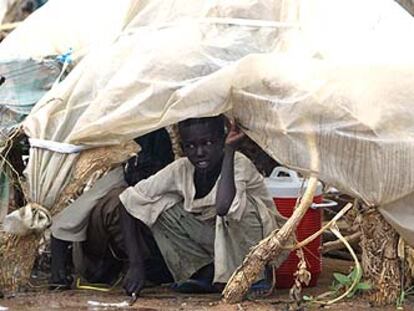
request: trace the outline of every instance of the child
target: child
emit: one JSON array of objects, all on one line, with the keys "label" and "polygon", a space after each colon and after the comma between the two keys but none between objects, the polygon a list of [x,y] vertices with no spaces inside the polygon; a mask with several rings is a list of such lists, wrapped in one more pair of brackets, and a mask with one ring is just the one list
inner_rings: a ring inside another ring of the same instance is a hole
[{"label": "child", "polygon": [[[50,288],[69,289],[73,280],[67,268],[71,255],[69,247],[74,241],[73,262],[77,273],[89,282],[110,284],[119,277],[119,273],[123,269],[124,246],[120,223],[120,210],[124,208],[119,200],[119,194],[126,189],[128,185],[131,186],[155,173],[173,161],[174,157],[169,135],[165,129],[160,129],[135,139],[142,149],[138,156],[129,160],[125,168],[119,167],[114,169],[96,182],[95,186],[85,193],[72,204],[54,218],[54,222],[52,226],[51,251],[52,258]],[[147,229],[143,234],[148,251],[145,267],[153,271],[151,281],[156,282],[168,279],[169,274],[150,233]]]},{"label": "child", "polygon": [[[178,123],[185,157],[175,161],[151,177],[124,191],[119,197],[126,208],[122,216],[124,238],[130,265],[124,281],[124,287],[129,294],[140,292],[146,278],[142,258],[144,243],[141,237],[141,233],[145,225],[150,228],[167,265],[175,281],[178,290],[189,292],[204,292],[215,291],[213,285],[224,285],[242,261],[249,250],[273,230],[281,227],[285,221],[276,211],[275,207],[266,190],[262,177],[246,157],[235,150],[243,135],[233,123],[226,138],[223,116],[206,118],[190,119]],[[286,257],[277,259],[279,264],[287,257]]]}]

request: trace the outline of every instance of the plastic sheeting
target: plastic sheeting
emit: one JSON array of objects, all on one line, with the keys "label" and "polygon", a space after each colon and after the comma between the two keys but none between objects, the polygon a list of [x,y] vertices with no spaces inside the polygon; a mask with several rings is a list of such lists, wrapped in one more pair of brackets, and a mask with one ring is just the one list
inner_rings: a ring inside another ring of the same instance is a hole
[{"label": "plastic sheeting", "polygon": [[[115,43],[104,49],[95,50],[85,57],[61,85],[38,104],[25,124],[25,130],[30,137],[54,140],[76,144],[85,144],[93,146],[115,144],[138,136],[189,117],[216,114],[230,107],[219,107],[213,103],[208,103],[195,107],[191,103],[182,105],[172,96],[175,91],[194,83],[252,53],[263,53],[271,51],[277,47],[279,35],[290,27],[280,23],[281,5],[278,1],[213,1],[206,7],[206,1],[195,1],[189,6],[180,1],[153,1],[136,16]],[[204,17],[200,16],[200,12],[205,13]],[[62,111],[71,111],[68,115]]]},{"label": "plastic sheeting", "polygon": [[146,1],[126,0],[113,1],[109,0],[90,0],[86,1],[80,0],[50,0],[33,13],[11,33],[3,40],[0,46],[0,59],[29,58],[41,58],[52,55],[61,55],[71,48],[75,51],[73,57],[75,62],[94,48],[101,48],[114,41],[133,16]]},{"label": "plastic sheeting", "polygon": [[7,61],[0,61],[0,77],[5,80],[1,82],[0,89],[0,144],[1,146],[2,137],[7,136],[7,132],[21,122],[30,112],[33,107],[40,99],[52,86],[60,74],[62,66],[57,60],[52,58],[43,60],[25,59],[15,59]]},{"label": "plastic sheeting", "polygon": [[[195,110],[192,105],[182,106],[167,103],[171,95],[178,89],[191,84],[251,53],[261,53],[270,51],[275,48],[279,34],[286,27],[278,22],[280,3],[263,1],[193,1],[190,6],[186,1],[160,1],[140,2],[140,10],[114,43],[104,47],[96,45],[90,46],[92,51],[81,60],[62,83],[52,90],[38,103],[24,123],[24,128],[29,137],[49,141],[89,145],[94,146],[119,143],[188,117],[214,114],[227,108],[206,105]],[[50,209],[70,178],[77,154],[61,154],[38,148],[31,147],[27,173],[29,200]],[[15,45],[21,47],[17,34],[0,51],[10,53]],[[38,10],[47,16],[48,5]],[[77,11],[83,10],[80,2],[70,2],[78,5]],[[38,51],[47,54],[52,50],[44,49]],[[56,25],[56,29],[62,29],[68,25]],[[20,29],[24,26],[33,23],[28,20]],[[51,42],[50,47],[56,39],[52,35]],[[85,135],[82,141],[75,137]],[[74,56],[79,52],[75,47]]]},{"label": "plastic sheeting", "polygon": [[31,59],[16,59],[8,61],[0,61],[0,77],[1,81],[0,88],[0,153],[12,130],[20,124],[30,112],[33,107],[47,91],[49,91],[61,72],[62,65],[55,59],[44,59],[39,61]]},{"label": "plastic sheeting", "polygon": [[[16,59],[14,60],[0,62],[0,75],[4,80],[0,86],[0,153],[3,152],[3,147],[9,136],[12,130],[18,126],[30,112],[33,107],[42,96],[51,88],[61,71],[61,65],[56,59],[46,59],[39,61],[31,59]],[[5,163],[0,159],[0,223],[3,219],[9,206],[10,190],[9,180],[5,172],[6,168],[1,166]]]},{"label": "plastic sheeting", "polygon": [[[152,1],[143,6],[114,44],[92,52],[81,62],[60,88],[40,102],[26,123],[25,129],[31,137],[42,138],[77,144],[98,145],[115,144],[188,117],[216,114],[231,108],[210,102],[197,106],[180,100],[186,93],[215,72],[232,65],[245,56],[254,53],[265,53],[276,50],[288,50],[291,55],[318,55],[326,59],[349,63],[384,62],[391,63],[411,61],[414,50],[414,44],[399,33],[414,31],[413,18],[393,1],[344,1],[340,0],[282,1],[193,1],[190,7],[181,1],[164,1]],[[68,108],[73,113],[62,115],[58,113]],[[51,97],[59,99],[45,105]],[[347,23],[352,18],[353,24]]]},{"label": "plastic sheeting", "polygon": [[[113,44],[88,54],[62,83],[41,100],[23,126],[30,137],[91,146],[115,144],[189,117],[204,116],[226,112],[235,115],[247,133],[278,161],[306,173],[309,168],[309,156],[305,141],[308,135],[316,137],[321,163],[321,179],[364,200],[367,204],[381,207],[381,211],[410,244],[414,245],[412,230],[414,221],[401,221],[409,217],[413,183],[413,151],[410,103],[414,97],[410,86],[413,75],[413,43],[408,36],[414,29],[413,19],[394,2],[385,0],[349,1],[342,0],[268,1],[253,0],[193,1],[145,1],[135,16]],[[31,157],[28,172],[33,199],[52,205],[57,192],[67,180],[68,169],[64,175],[57,174],[61,164],[71,167],[64,157],[54,170],[45,164],[46,155],[51,159],[60,156],[37,149],[37,157]],[[62,178],[59,183],[47,182],[57,176]],[[51,186],[55,190],[46,194]]]},{"label": "plastic sheeting", "polygon": [[[414,246],[414,211],[412,207],[414,196],[414,134],[412,101],[414,97],[413,82],[414,64],[397,66],[379,64],[351,65],[315,59],[297,58],[280,54],[253,55],[244,59],[235,67],[215,74],[187,94],[187,100],[196,105],[206,102],[225,103],[233,108],[232,113],[242,126],[245,132],[268,153],[279,162],[298,170],[307,175],[311,168],[310,161],[311,157],[307,142],[309,136],[315,137],[320,161],[320,179],[364,201],[367,205],[379,207],[386,218],[410,244]],[[220,80],[220,88],[215,84]]]}]

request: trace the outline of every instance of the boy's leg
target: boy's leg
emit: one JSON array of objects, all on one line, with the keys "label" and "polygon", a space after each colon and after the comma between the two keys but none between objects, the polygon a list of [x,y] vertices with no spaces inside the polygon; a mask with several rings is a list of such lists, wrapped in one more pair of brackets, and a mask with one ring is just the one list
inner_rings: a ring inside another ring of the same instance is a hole
[{"label": "boy's leg", "polygon": [[214,255],[214,223],[210,223],[198,220],[195,215],[184,211],[181,203],[176,205],[161,214],[151,229],[155,239],[167,265],[176,282],[185,281],[191,277],[202,268],[212,263]]},{"label": "boy's leg", "polygon": [[69,289],[73,280],[68,273],[67,268],[68,259],[70,255],[69,247],[71,244],[71,242],[64,241],[51,236],[51,278],[49,282],[50,284],[50,289],[56,289],[54,288],[65,289]]},{"label": "boy's leg", "polygon": [[[121,210],[123,207],[118,198],[118,193],[115,192],[113,198],[109,200],[105,204],[95,207],[91,214],[87,234],[87,241],[83,242],[81,247],[76,247],[74,261],[79,273],[91,282],[110,283],[118,276],[127,260],[125,245],[123,239],[121,224]],[[165,282],[170,282],[172,279],[160,253],[150,230],[145,225],[137,223],[143,227],[136,231],[141,233],[145,242],[145,249],[141,250],[144,254],[145,261],[144,262],[148,280],[157,284]]]},{"label": "boy's leg", "polygon": [[104,199],[95,206],[90,215],[87,231],[87,237],[86,241],[82,242],[77,246],[74,258],[74,261],[77,272],[90,282],[103,283],[110,283],[114,281],[122,269],[125,256],[121,250],[123,249],[120,228],[120,216],[119,214],[120,202],[118,198],[119,192],[123,189],[114,189],[106,195]]}]

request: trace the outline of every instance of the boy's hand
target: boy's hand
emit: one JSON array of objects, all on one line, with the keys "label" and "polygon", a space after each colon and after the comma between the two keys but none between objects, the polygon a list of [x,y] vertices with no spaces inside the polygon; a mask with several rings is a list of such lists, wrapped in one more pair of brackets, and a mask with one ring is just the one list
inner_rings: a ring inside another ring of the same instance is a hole
[{"label": "boy's hand", "polygon": [[229,120],[228,126],[229,130],[229,132],[227,136],[225,141],[225,145],[231,147],[235,149],[241,142],[245,136],[245,135],[239,128],[234,120]]},{"label": "boy's hand", "polygon": [[134,266],[131,266],[128,270],[127,274],[125,275],[123,283],[123,287],[128,295],[130,295],[135,294],[137,297],[140,292],[144,286],[145,280],[145,274],[142,269],[138,268]]}]

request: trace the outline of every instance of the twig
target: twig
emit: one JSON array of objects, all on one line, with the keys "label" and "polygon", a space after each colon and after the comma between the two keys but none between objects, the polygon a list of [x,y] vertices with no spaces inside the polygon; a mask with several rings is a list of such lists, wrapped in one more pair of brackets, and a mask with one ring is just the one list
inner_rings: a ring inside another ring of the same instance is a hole
[{"label": "twig", "polygon": [[[324,254],[334,250],[336,250],[344,248],[344,246],[341,240],[334,240],[336,241],[332,241],[324,243],[322,247],[322,253]],[[351,244],[356,242],[360,240],[362,233],[360,232],[356,232],[344,238]]]},{"label": "twig", "polygon": [[302,241],[297,243],[298,244],[287,246],[285,246],[285,249],[291,249],[295,250],[301,248],[305,246],[314,240],[319,236],[325,231],[329,229],[345,214],[353,207],[352,203],[349,203],[341,210],[326,224],[319,230],[308,237]]},{"label": "twig", "polygon": [[314,300],[311,302],[324,305],[330,305],[335,303],[346,297],[350,293],[352,292],[359,282],[362,276],[362,269],[358,259],[354,251],[351,246],[348,242],[342,235],[339,230],[336,224],[333,224],[330,229],[332,233],[336,235],[339,240],[344,244],[349,251],[354,260],[355,264],[355,268],[357,272],[357,275],[353,281],[352,285],[341,295],[338,297],[329,301]]}]

